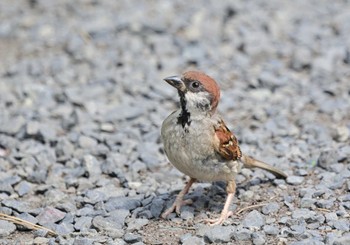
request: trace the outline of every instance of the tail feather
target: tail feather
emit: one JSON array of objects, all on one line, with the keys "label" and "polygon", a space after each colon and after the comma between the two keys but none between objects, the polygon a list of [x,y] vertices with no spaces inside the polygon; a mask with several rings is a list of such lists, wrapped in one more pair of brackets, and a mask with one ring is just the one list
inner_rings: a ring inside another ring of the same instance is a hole
[{"label": "tail feather", "polygon": [[260,168],[268,171],[275,175],[278,178],[283,178],[283,179],[287,178],[287,175],[285,173],[278,169],[261,161],[255,159],[251,157],[246,155],[242,155],[241,160],[246,168]]}]

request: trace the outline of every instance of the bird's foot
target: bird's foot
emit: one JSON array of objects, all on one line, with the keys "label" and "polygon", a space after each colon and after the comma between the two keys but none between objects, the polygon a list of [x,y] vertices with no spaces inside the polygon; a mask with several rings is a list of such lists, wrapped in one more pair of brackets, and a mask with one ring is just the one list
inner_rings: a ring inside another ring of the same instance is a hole
[{"label": "bird's foot", "polygon": [[211,226],[220,225],[228,218],[233,215],[233,212],[231,211],[227,212],[222,212],[219,218],[213,219],[205,219],[201,221]]},{"label": "bird's foot", "polygon": [[194,202],[190,199],[183,200],[183,199],[176,198],[176,199],[172,205],[172,206],[168,208],[165,212],[162,213],[161,217],[164,219],[170,214],[175,211],[179,216],[181,212],[181,210],[180,212],[182,206],[185,205],[189,205],[193,203]]}]

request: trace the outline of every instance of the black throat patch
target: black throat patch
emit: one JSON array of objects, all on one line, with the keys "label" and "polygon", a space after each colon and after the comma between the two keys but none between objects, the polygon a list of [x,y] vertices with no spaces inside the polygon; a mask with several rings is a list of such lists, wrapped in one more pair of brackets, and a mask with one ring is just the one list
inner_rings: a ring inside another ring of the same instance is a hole
[{"label": "black throat patch", "polygon": [[179,91],[180,101],[181,108],[181,112],[178,118],[177,123],[182,125],[182,126],[184,129],[187,124],[189,126],[191,123],[190,117],[190,113],[187,111],[186,104],[187,103],[186,100],[184,93],[183,93]]}]

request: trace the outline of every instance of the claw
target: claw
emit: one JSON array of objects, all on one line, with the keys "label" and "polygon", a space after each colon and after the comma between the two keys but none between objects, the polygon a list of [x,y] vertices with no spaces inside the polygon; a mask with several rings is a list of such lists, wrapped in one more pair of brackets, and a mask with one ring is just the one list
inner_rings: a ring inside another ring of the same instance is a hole
[{"label": "claw", "polygon": [[165,219],[167,216],[175,210],[175,212],[179,215],[180,215],[181,209],[182,206],[185,205],[191,204],[194,202],[191,199],[183,200],[185,194],[188,193],[189,190],[191,186],[195,181],[195,179],[191,178],[184,188],[178,195],[175,200],[172,206],[162,213],[161,217]]},{"label": "claw", "polygon": [[219,218],[215,219],[205,219],[200,221],[203,222],[204,222],[204,223],[209,225],[211,226],[220,225],[228,218],[234,214],[232,213],[234,212],[230,211],[226,214],[222,213]]},{"label": "claw", "polygon": [[207,219],[203,220],[203,222],[210,225],[211,226],[220,225],[229,217],[234,213],[231,211],[229,211],[229,207],[231,203],[234,196],[234,192],[228,194],[224,207],[221,213],[219,218],[217,219]]},{"label": "claw", "polygon": [[166,211],[162,213],[161,217],[164,219],[170,214],[175,211],[179,216],[181,212],[181,210],[180,212],[182,206],[191,204],[194,202],[190,199],[185,200],[181,200],[177,198],[176,199],[171,207],[166,210]]}]

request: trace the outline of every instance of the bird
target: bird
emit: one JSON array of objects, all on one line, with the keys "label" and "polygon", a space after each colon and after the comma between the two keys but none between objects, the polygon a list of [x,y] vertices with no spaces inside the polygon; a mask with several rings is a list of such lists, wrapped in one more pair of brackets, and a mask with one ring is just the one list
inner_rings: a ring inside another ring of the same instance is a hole
[{"label": "bird", "polygon": [[192,200],[183,200],[185,195],[188,193],[193,183],[197,181],[205,182],[222,181],[227,181],[226,189],[227,197],[224,206],[219,217],[214,219],[207,219],[203,221],[212,226],[221,224],[229,217],[233,215],[233,211],[228,211],[236,190],[236,185],[235,178],[242,168],[252,168],[256,167],[269,171],[278,178],[287,178],[287,174],[276,168],[242,153],[240,149],[238,141],[234,134],[229,130],[224,121],[217,112],[220,96],[220,89],[218,83],[210,76],[200,71],[188,71],[179,76],[172,76],[164,78],[165,82],[176,88],[179,96],[180,104],[179,109],[170,114],[163,122],[161,128],[161,137],[164,147],[164,151],[171,164],[181,172],[190,177],[184,188],[180,191],[172,205],[162,213],[161,217],[165,218],[174,211],[179,215],[181,210],[181,206],[191,204]]}]

